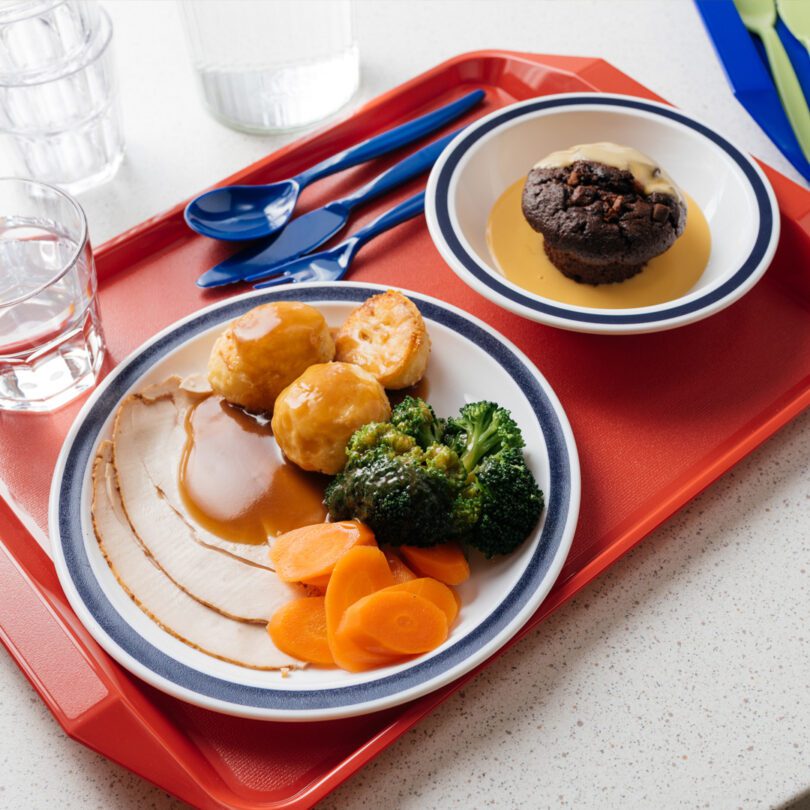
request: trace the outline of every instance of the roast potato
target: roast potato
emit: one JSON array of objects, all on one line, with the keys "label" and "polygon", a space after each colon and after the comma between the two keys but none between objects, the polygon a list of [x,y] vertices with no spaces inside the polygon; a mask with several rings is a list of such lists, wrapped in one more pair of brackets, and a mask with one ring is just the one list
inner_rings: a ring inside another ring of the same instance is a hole
[{"label": "roast potato", "polygon": [[357,364],[375,377],[385,388],[392,389],[408,388],[418,382],[425,373],[430,353],[430,339],[422,316],[415,304],[400,292],[389,290],[368,299],[350,314],[335,336],[337,361]]},{"label": "roast potato", "polygon": [[383,388],[375,378],[357,365],[339,362],[311,365],[277,397],[271,424],[272,430],[278,444],[287,458],[303,469],[330,474],[337,474],[345,465],[345,449],[351,435],[362,425],[375,421],[388,421],[391,413],[390,404]]},{"label": "roast potato", "polygon": [[311,365],[331,361],[334,356],[334,342],[324,316],[314,307],[298,302],[274,302],[255,307],[231,323],[215,342],[208,363],[208,378],[213,391],[233,403],[255,412],[271,412],[278,394]]}]

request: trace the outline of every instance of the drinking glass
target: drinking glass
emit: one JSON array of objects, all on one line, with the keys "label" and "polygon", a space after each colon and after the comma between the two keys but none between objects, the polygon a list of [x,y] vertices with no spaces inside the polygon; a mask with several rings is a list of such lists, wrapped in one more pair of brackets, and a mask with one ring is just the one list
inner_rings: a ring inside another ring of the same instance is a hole
[{"label": "drinking glass", "polygon": [[359,78],[358,50],[352,34],[352,6],[349,0],[180,0],[180,8],[194,65],[197,71],[206,105],[215,118],[232,127],[243,131],[262,133],[301,127],[326,117],[347,103],[357,89]]},{"label": "drinking glass", "polygon": [[90,0],[14,0],[0,7],[0,131],[7,134],[16,147],[28,175],[76,193],[111,178],[122,161],[124,150],[112,54],[112,24],[105,10]]},{"label": "drinking glass", "polygon": [[96,274],[84,213],[75,200],[57,188],[27,179],[1,178],[0,183],[0,408],[19,411],[45,411],[60,407],[94,384],[103,360],[104,344],[96,299]]},{"label": "drinking glass", "polygon": [[79,56],[90,42],[98,24],[98,5],[90,0],[8,0],[0,5],[0,73],[15,76],[42,70]]}]

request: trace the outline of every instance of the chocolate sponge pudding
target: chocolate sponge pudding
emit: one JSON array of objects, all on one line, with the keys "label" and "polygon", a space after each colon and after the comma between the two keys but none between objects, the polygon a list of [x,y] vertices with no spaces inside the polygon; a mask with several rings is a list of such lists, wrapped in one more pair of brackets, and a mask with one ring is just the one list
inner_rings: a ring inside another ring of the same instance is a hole
[{"label": "chocolate sponge pudding", "polygon": [[684,231],[687,212],[683,196],[672,181],[653,161],[634,149],[613,144],[601,143],[576,146],[547,156],[532,169],[525,183],[522,198],[522,212],[533,229],[543,234],[545,251],[553,264],[566,276],[576,281],[593,285],[625,281],[642,270],[647,261],[667,250]]}]

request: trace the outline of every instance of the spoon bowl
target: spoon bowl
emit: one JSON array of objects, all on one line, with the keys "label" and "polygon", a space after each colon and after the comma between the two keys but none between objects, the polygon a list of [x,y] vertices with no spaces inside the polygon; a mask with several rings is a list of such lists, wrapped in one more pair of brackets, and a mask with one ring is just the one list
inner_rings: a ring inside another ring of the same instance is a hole
[{"label": "spoon bowl", "polygon": [[266,237],[280,230],[290,218],[300,192],[300,185],[296,180],[291,179],[267,185],[234,185],[211,190],[192,201],[185,210],[185,222],[195,231],[211,238],[242,241]]}]

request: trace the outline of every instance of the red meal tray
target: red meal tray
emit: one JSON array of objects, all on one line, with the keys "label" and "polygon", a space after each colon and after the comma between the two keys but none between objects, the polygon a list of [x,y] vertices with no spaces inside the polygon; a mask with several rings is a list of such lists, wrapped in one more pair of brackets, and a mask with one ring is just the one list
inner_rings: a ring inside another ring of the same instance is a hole
[{"label": "red meal tray", "polygon": [[[507,313],[464,286],[440,259],[421,220],[413,221],[378,239],[360,255],[351,278],[402,286],[436,296],[479,316],[519,345],[548,377],[568,413],[581,454],[583,506],[571,554],[553,591],[514,643],[681,506],[810,403],[810,193],[765,166],[782,210],[782,238],[774,263],[762,281],[743,299],[711,319],[677,330],[641,336],[598,336],[554,330]],[[32,537],[45,528],[47,495],[58,450],[79,404],[51,416],[0,414],[0,485],[6,500],[0,504],[0,637],[68,734],[190,803],[203,808],[292,808],[312,805],[398,737],[475,674],[409,704],[365,717],[310,724],[265,723],[218,715],[169,698],[128,675],[103,652],[76,619],[61,590],[49,558]],[[374,100],[346,120],[280,150],[223,182],[267,182],[287,177],[338,150],[481,86],[487,90],[486,110],[537,95],[569,91],[611,91],[655,99],[654,94],[601,60],[486,51],[458,56]],[[108,242],[97,251],[102,316],[109,345],[108,369],[160,328],[218,298],[193,285],[197,274],[225,256],[229,248],[192,234],[182,223],[182,205]],[[351,190],[380,171],[379,161],[323,181],[304,192],[302,211]],[[369,219],[393,203],[389,197],[361,218]],[[416,182],[397,195],[402,199],[416,190]]]}]

